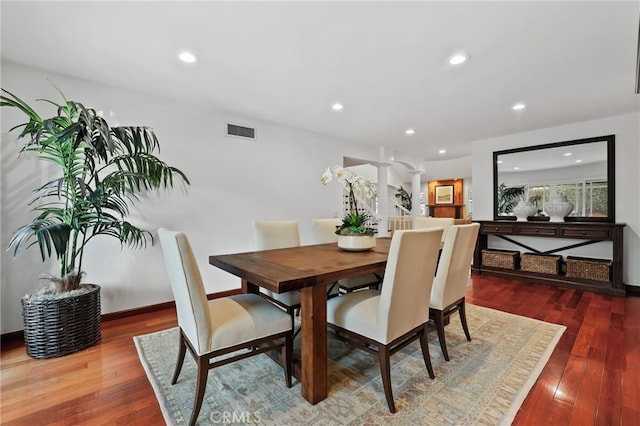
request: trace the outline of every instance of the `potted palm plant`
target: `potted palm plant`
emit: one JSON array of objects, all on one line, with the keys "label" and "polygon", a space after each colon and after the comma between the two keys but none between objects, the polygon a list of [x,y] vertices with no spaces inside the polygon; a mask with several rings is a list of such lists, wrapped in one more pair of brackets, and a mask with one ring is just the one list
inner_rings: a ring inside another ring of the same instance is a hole
[{"label": "potted palm plant", "polygon": [[35,358],[50,358],[76,352],[92,345],[100,339],[100,287],[94,284],[82,284],[84,251],[90,241],[99,236],[110,236],[133,248],[145,247],[153,238],[150,232],[139,228],[126,220],[131,205],[137,201],[140,193],[152,189],[173,187],[174,179],[188,185],[188,179],[182,171],[163,162],[153,154],[159,150],[159,143],[152,129],[138,126],[112,127],[93,109],[86,108],[80,103],[67,100],[60,90],[63,102],[59,104],[50,100],[41,100],[55,106],[56,114],[44,120],[31,106],[2,88],[0,106],[19,109],[26,116],[27,122],[14,127],[10,131],[21,129],[17,138],[26,140],[20,151],[21,155],[36,155],[39,159],[53,164],[58,173],[49,181],[35,189],[36,196],[30,205],[37,216],[14,232],[9,244],[15,255],[28,247],[38,246],[43,262],[55,255],[59,265],[58,274],[45,277],[51,284],[34,294],[27,295],[22,299],[26,353]]}]

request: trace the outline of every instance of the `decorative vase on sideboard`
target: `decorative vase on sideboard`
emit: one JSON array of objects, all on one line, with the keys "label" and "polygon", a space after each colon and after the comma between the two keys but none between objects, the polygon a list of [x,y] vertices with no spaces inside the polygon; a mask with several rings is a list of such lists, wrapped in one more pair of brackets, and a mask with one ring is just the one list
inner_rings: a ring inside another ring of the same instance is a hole
[{"label": "decorative vase on sideboard", "polygon": [[564,222],[564,217],[568,215],[573,211],[574,207],[572,203],[568,202],[566,196],[562,195],[555,195],[550,197],[549,201],[544,205],[544,210],[549,216],[551,222]]},{"label": "decorative vase on sideboard", "polygon": [[518,221],[527,221],[528,216],[533,216],[537,212],[537,208],[532,202],[522,200],[514,207],[513,212],[517,218]]}]

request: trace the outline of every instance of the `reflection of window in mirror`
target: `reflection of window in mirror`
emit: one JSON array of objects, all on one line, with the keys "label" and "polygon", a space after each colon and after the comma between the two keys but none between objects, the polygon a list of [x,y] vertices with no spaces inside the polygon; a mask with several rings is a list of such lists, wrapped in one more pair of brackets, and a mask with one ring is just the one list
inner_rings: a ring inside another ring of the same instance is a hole
[{"label": "reflection of window in mirror", "polygon": [[607,217],[608,213],[607,205],[608,197],[608,188],[607,181],[598,181],[586,182],[585,189],[585,205],[584,216],[599,217]]},{"label": "reflection of window in mirror", "polygon": [[[568,216],[591,217],[607,217],[607,181],[597,180],[595,181],[587,181],[555,185],[555,190],[556,194],[566,196],[568,201],[574,205],[574,211]],[[525,186],[525,192],[528,193],[528,200],[532,202],[538,210],[538,215],[544,215],[543,211],[545,203],[549,201],[549,197],[553,195],[552,185],[535,185]]]}]

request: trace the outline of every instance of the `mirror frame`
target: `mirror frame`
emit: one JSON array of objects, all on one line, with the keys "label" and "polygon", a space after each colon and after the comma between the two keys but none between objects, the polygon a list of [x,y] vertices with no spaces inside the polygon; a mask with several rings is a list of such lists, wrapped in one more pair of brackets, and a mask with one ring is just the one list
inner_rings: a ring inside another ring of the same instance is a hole
[{"label": "mirror frame", "polygon": [[565,222],[615,222],[615,135],[607,135],[603,136],[544,144],[498,151],[493,151],[493,212],[494,220],[515,220],[516,216],[498,216],[498,165],[497,161],[499,155],[538,150],[598,142],[606,142],[607,160],[607,207],[608,209],[606,217],[566,216]]}]

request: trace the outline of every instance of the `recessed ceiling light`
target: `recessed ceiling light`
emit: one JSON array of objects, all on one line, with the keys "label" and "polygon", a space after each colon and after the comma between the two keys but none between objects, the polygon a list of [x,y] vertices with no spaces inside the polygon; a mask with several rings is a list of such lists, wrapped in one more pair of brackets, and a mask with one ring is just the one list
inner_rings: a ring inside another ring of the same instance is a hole
[{"label": "recessed ceiling light", "polygon": [[186,51],[182,51],[178,56],[179,58],[182,62],[191,64],[197,62],[197,57],[192,52]]},{"label": "recessed ceiling light", "polygon": [[519,170],[521,168],[517,166],[512,168],[515,170]]},{"label": "recessed ceiling light", "polygon": [[407,135],[411,135],[415,134],[415,130],[411,128],[410,128],[406,130],[405,129],[405,134]]},{"label": "recessed ceiling light", "polygon": [[337,102],[332,105],[332,109],[335,111],[339,111],[343,110],[344,107],[343,104]]},{"label": "recessed ceiling light", "polygon": [[564,156],[570,156],[573,154],[571,152],[567,152],[562,155]]},{"label": "recessed ceiling light", "polygon": [[581,163],[583,161],[580,159],[574,161],[577,163]]},{"label": "recessed ceiling light", "polygon": [[454,65],[459,65],[467,61],[469,57],[465,54],[456,54],[449,59],[449,64]]},{"label": "recessed ceiling light", "polygon": [[514,104],[512,107],[513,110],[521,110],[525,108],[526,106],[525,104],[521,103],[516,103],[518,104]]},{"label": "recessed ceiling light", "polygon": [[497,163],[497,164],[501,164],[504,162],[502,160],[498,160]]},{"label": "recessed ceiling light", "polygon": [[441,149],[437,152],[439,152],[439,154],[445,154],[446,152],[446,150],[445,149]]}]

